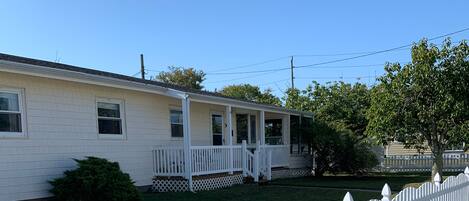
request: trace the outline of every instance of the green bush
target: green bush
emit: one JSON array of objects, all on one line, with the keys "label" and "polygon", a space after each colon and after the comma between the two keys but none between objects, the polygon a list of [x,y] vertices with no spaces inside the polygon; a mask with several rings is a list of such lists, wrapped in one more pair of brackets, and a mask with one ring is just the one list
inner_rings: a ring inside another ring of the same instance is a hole
[{"label": "green bush", "polygon": [[315,157],[316,166],[315,173],[317,176],[321,176],[326,172],[334,174],[342,172],[342,173],[359,174],[365,173],[378,165],[378,161],[375,154],[371,150],[371,145],[362,139],[358,139],[349,129],[340,129],[318,121],[313,123],[313,131],[314,135],[313,140],[313,149],[315,152]]},{"label": "green bush", "polygon": [[66,201],[140,201],[142,200],[139,193],[131,180],[129,175],[122,172],[117,162],[111,162],[105,159],[93,157],[87,157],[86,159],[82,160],[73,159],[78,163],[78,169],[65,171],[65,176],[51,181],[53,188],[50,192],[55,195],[55,200]]}]

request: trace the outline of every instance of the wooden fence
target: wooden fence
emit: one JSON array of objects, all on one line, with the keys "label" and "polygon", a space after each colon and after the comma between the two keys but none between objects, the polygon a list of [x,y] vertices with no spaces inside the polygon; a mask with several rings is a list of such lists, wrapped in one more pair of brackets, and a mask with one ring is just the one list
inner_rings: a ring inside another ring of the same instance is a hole
[{"label": "wooden fence", "polygon": [[[384,196],[380,199],[373,199],[369,201],[469,201],[469,169],[467,166],[464,172],[455,177],[456,176],[451,176],[446,179],[442,184],[441,182],[441,178],[439,174],[436,175],[433,182],[427,182],[423,184],[418,188],[409,187],[404,189],[400,192],[393,198],[391,198],[391,190],[388,184],[385,184],[380,195]],[[344,201],[354,201],[352,196],[348,191],[343,200]]]},{"label": "wooden fence", "polygon": [[[431,171],[433,160],[432,156],[426,155],[411,156],[399,155],[394,156],[387,156],[385,157],[381,166],[383,171],[398,172],[416,172]],[[469,154],[458,154],[456,155],[450,155],[444,156],[443,160],[443,164],[444,170],[442,171],[454,172],[458,172],[463,171],[465,167],[469,165]]]}]

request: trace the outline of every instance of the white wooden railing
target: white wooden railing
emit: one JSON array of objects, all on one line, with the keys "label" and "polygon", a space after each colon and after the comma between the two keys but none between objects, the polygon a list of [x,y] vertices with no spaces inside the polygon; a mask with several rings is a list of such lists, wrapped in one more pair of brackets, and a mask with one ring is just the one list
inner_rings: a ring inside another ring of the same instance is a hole
[{"label": "white wooden railing", "polygon": [[[239,164],[241,160],[240,149],[241,151],[241,146],[191,146],[192,162],[192,175],[202,175],[236,171],[242,170]],[[231,167],[230,152],[231,148],[233,148],[233,167]]]},{"label": "white wooden railing", "polygon": [[[244,176],[252,176],[258,182],[259,176],[263,176],[270,180],[272,167],[288,166],[289,149],[288,145],[257,145],[254,152],[248,148],[244,140],[242,145],[224,146],[190,146],[191,175],[195,176],[229,172],[242,171]],[[182,146],[161,146],[155,147],[153,151],[154,171],[154,176],[187,176],[185,173],[184,150]]]},{"label": "white wooden railing", "polygon": [[184,150],[182,146],[159,146],[155,147],[153,151],[154,173],[155,176],[184,176]]},{"label": "white wooden railing", "polygon": [[[409,156],[403,155],[395,155],[393,156],[386,156],[383,161],[382,166],[384,171],[398,172],[427,171],[431,171],[433,160],[432,156],[428,155]],[[454,154],[450,155],[445,155],[443,159],[443,163],[444,171],[462,171],[469,163],[469,154]]]},{"label": "white wooden railing", "polygon": [[[392,197],[391,190],[388,184],[385,184],[381,193],[383,197],[380,199],[373,199],[369,201],[469,201],[469,169],[467,166],[464,172],[455,177],[456,176],[451,176],[446,179],[442,184],[441,182],[441,178],[438,173],[434,178],[434,182],[427,182],[423,184],[418,188],[414,188],[412,187],[406,188],[400,192],[393,198]],[[352,196],[348,191],[343,200],[344,201],[354,201]]]}]

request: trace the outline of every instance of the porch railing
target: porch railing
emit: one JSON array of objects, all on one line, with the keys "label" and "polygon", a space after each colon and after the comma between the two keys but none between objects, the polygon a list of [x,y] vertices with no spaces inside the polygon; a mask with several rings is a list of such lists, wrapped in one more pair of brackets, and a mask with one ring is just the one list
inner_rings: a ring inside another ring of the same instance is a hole
[{"label": "porch railing", "polygon": [[[241,146],[191,146],[192,162],[192,175],[202,175],[220,173],[234,171],[241,171]],[[233,148],[233,168],[231,167],[230,154],[230,149]]]},{"label": "porch railing", "polygon": [[160,146],[154,148],[153,153],[154,169],[154,174],[158,176],[184,176],[184,150],[182,146]]},{"label": "porch railing", "polygon": [[[257,180],[260,175],[270,178],[272,167],[288,166],[289,154],[289,145],[257,145],[255,151],[248,149],[245,143],[243,145],[223,146],[190,146],[191,170],[191,175],[194,176],[221,173],[238,171],[242,171],[245,176],[251,176]],[[161,146],[155,147],[153,151],[154,171],[154,176],[187,176],[185,173],[184,150],[182,146],[178,145],[174,146]],[[231,158],[231,149],[233,154]]]}]

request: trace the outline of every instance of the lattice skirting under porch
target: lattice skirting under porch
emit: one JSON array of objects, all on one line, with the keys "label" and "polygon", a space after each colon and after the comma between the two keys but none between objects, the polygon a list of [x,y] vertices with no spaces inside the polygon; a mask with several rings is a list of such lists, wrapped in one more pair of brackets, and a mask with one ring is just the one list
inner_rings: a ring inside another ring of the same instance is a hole
[{"label": "lattice skirting under porch", "polygon": [[286,169],[272,170],[272,179],[289,178],[301,177],[310,176],[312,175],[312,170],[308,168],[297,168],[293,169]]},{"label": "lattice skirting under porch", "polygon": [[[225,174],[221,175],[216,175],[196,177],[193,178],[193,190],[196,191],[212,190],[229,187],[234,185],[243,183],[243,179],[242,174],[236,174],[232,175]],[[152,192],[175,192],[188,191],[188,182],[186,179],[178,178],[156,177],[153,180]]]}]

